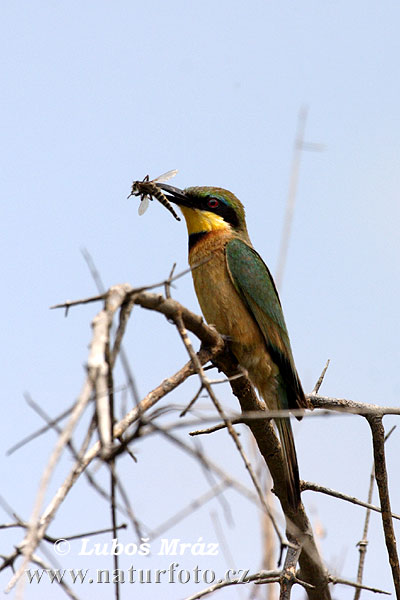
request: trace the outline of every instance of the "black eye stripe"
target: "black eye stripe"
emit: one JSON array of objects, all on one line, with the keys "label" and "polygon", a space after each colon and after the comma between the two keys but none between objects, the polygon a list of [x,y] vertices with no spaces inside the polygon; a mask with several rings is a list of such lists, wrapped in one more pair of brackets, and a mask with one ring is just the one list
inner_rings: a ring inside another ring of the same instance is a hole
[{"label": "black eye stripe", "polygon": [[221,200],[215,197],[211,197],[206,200],[206,206],[214,211],[218,215],[224,218],[225,221],[235,227],[239,225],[238,217],[234,209]]},{"label": "black eye stripe", "polygon": [[219,195],[211,193],[198,193],[195,187],[192,191],[189,187],[186,193],[187,205],[189,207],[197,208],[198,210],[211,211],[222,218],[234,228],[238,228],[240,225],[240,219],[234,207],[229,203],[229,199],[225,199],[223,195]]}]

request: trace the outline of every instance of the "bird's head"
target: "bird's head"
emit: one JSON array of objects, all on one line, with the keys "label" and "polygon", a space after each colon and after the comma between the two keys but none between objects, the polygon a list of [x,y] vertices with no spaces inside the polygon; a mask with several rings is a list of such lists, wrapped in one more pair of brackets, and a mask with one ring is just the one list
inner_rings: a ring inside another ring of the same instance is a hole
[{"label": "bird's head", "polygon": [[182,190],[166,184],[160,183],[156,185],[163,190],[168,200],[179,206],[185,218],[189,235],[205,233],[224,230],[231,231],[243,236],[248,237],[246,225],[244,207],[238,198],[231,192],[222,188],[216,187],[190,187]]}]

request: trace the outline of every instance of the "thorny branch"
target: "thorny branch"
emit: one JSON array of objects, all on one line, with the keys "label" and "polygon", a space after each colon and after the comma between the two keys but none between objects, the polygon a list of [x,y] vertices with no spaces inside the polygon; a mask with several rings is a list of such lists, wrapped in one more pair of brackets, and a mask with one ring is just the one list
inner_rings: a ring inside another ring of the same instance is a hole
[{"label": "thorny branch", "polygon": [[[370,503],[362,501],[357,498],[332,489],[311,482],[305,481],[300,482],[301,491],[306,491],[308,490],[321,493],[355,504],[376,512],[382,513],[381,508]],[[400,515],[394,514],[396,513],[391,513],[392,518],[400,520]]]},{"label": "thorny branch", "polygon": [[[364,565],[367,550],[368,540],[367,538],[369,525],[371,512],[371,508],[369,506],[366,511],[365,521],[364,525],[362,538],[357,545],[359,549],[359,563],[357,573],[357,583],[362,584]],[[370,480],[368,494],[368,503],[371,504],[372,500],[375,478],[374,474],[375,468],[374,463],[370,475]],[[396,428],[394,425],[385,436],[385,443]],[[356,589],[355,593],[354,600],[359,600],[361,592],[361,589]],[[392,514],[392,519],[396,516]]]},{"label": "thorny branch", "polygon": [[[281,599],[289,598],[291,585],[295,582],[304,586],[310,599],[330,600],[329,582],[340,582],[327,573],[314,541],[312,530],[303,506],[295,514],[287,501],[282,473],[282,452],[268,413],[264,409],[246,376],[237,377],[238,365],[219,334],[199,317],[171,298],[148,292],[145,287],[135,289],[126,284],[113,287],[104,294],[74,302],[70,301],[56,306],[67,308],[82,303],[105,300],[105,307],[94,320],[93,335],[88,363],[88,375],[81,394],[70,413],[68,422],[62,431],[44,473],[27,533],[16,552],[25,556],[22,565],[11,579],[8,590],[14,586],[30,560],[34,560],[34,553],[62,503],[76,481],[94,459],[101,457],[108,462],[126,449],[129,438],[121,438],[135,422],[145,426],[144,414],[162,398],[196,372],[200,377],[202,385],[209,393],[225,426],[237,442],[237,434],[214,394],[211,381],[204,374],[203,366],[210,361],[224,373],[245,415],[258,414],[257,419],[242,417],[253,433],[260,451],[270,470],[274,483],[274,491],[281,503],[286,519],[288,540],[292,540],[283,571],[252,575],[247,581],[281,581]],[[111,429],[109,420],[102,428],[101,440],[87,450],[88,437],[78,453],[78,457],[69,474],[44,511],[40,514],[45,490],[62,451],[69,442],[76,424],[93,394],[99,406],[104,406],[109,393],[108,369],[112,369],[120,349],[125,327],[134,304],[162,313],[169,320],[174,321],[190,355],[190,361],[148,394]],[[383,414],[400,414],[400,411],[317,395],[323,376],[308,398],[313,407],[328,410],[349,411],[366,417],[372,431],[377,480],[380,494],[384,531],[397,594],[399,587],[399,570],[389,497],[383,444],[384,438],[382,420]],[[106,360],[106,345],[110,343],[110,331],[113,317],[119,311],[119,327],[107,365]],[[195,334],[203,343],[197,354],[185,339],[186,329]],[[208,589],[206,594],[233,582],[224,582]],[[171,276],[163,283],[169,293],[171,283],[176,277]],[[366,589],[371,588],[342,580],[343,583]],[[225,479],[219,485],[223,487],[231,483]],[[208,495],[217,493],[221,487],[217,487]],[[295,570],[298,558],[300,571]],[[204,592],[191,598],[201,598]]]},{"label": "thorny branch", "polygon": [[385,453],[385,435],[382,421],[382,417],[369,415],[367,419],[371,429],[373,442],[374,461],[375,469],[375,478],[377,483],[382,511],[382,520],[387,550],[397,599],[400,600],[400,575],[399,560],[396,545],[396,541],[391,513],[389,494],[388,478],[386,466]]}]

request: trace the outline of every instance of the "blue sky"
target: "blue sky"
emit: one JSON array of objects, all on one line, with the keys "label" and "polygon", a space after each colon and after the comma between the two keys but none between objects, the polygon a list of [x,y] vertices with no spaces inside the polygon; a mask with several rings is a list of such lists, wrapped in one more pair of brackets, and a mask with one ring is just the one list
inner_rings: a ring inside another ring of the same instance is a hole
[{"label": "blue sky", "polygon": [[[2,467],[5,499],[25,518],[29,517],[38,479],[55,437],[52,433],[7,459],[3,453],[17,440],[42,424],[22,398],[26,390],[54,416],[71,403],[80,390],[95,305],[72,309],[68,318],[47,309],[53,303],[96,293],[79,249],[89,249],[107,285],[127,281],[135,286],[162,280],[176,261],[181,271],[186,265],[186,229],[157,204],[139,219],[136,200],[126,200],[132,180],[178,168],[175,186],[218,185],[234,191],[246,206],[248,226],[254,245],[275,272],[298,113],[302,104],[309,107],[305,141],[324,143],[324,153],[303,152],[294,224],[281,296],[299,373],[307,391],[311,390],[327,358],[332,359],[322,391],[328,395],[397,406],[400,392],[398,304],[399,290],[399,159],[400,151],[398,2],[385,3],[228,1],[98,2],[3,2],[1,24],[1,163],[2,167],[1,238],[3,292],[1,296],[3,387]],[[303,420],[295,429],[302,477],[365,498],[372,457],[368,426],[358,417]],[[166,443],[153,436],[139,448],[139,466],[126,462],[120,465],[139,515],[153,526],[208,487],[200,470]],[[127,334],[126,345],[142,396],[187,359],[175,332],[161,317],[135,308]],[[306,492],[305,503],[327,531],[321,549],[330,568],[351,579],[355,575],[364,511]],[[52,533],[83,531],[86,521],[78,517],[81,506],[95,528],[108,522],[108,507],[81,484],[62,510]],[[239,566],[249,559],[253,570],[258,568],[259,533],[256,512],[248,525],[236,517],[229,542]],[[365,582],[393,590],[378,518],[373,516]],[[220,510],[217,502],[175,528],[169,537],[207,538],[214,535],[208,510]],[[247,479],[226,435],[218,434],[203,445],[247,484]],[[399,513],[398,432],[387,445],[393,509]],[[189,276],[179,281],[173,295],[192,310],[199,311]],[[250,508],[232,492],[227,492],[234,512],[243,515]],[[184,404],[197,386],[193,381],[169,402]],[[182,598],[190,589],[163,588],[164,598]],[[3,535],[2,553],[20,539],[16,533]],[[351,598],[351,590],[335,589],[335,598]],[[228,405],[235,406],[227,388],[220,392]],[[140,590],[141,598],[154,597],[154,588]],[[27,597],[40,597],[41,588],[27,590]],[[98,597],[109,597],[109,591],[100,588]],[[66,458],[60,469],[64,473],[70,463]],[[180,473],[189,484],[182,487]]]}]

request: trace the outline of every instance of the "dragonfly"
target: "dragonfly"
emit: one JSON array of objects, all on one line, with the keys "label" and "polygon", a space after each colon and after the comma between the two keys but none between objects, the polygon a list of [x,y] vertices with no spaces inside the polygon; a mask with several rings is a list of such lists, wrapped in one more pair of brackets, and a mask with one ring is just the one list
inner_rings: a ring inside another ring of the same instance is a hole
[{"label": "dragonfly", "polygon": [[128,197],[135,196],[141,196],[138,211],[138,215],[143,215],[146,211],[149,205],[149,201],[155,198],[171,212],[175,219],[179,221],[181,220],[168,200],[160,188],[156,185],[157,183],[166,182],[177,174],[178,170],[171,170],[151,180],[149,179],[149,175],[146,175],[143,180],[133,181],[131,191]]}]

